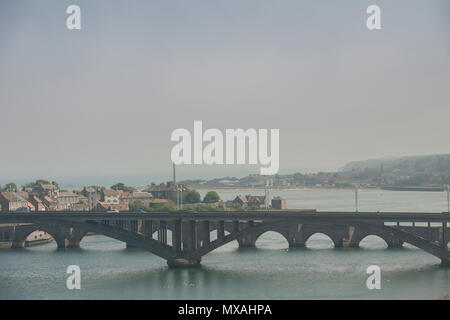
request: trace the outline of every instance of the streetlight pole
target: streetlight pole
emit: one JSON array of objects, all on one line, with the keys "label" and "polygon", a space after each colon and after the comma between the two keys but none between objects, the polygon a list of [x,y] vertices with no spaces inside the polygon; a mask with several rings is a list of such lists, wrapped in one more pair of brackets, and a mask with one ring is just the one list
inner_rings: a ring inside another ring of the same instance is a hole
[{"label": "streetlight pole", "polygon": [[183,192],[183,188],[181,185],[180,190],[180,199],[181,209],[183,209],[183,197],[182,190]]},{"label": "streetlight pole", "polygon": [[177,210],[179,210],[179,193],[178,186],[175,186],[176,190],[176,202]]},{"label": "streetlight pole", "polygon": [[183,207],[183,193],[182,195],[183,187],[179,185],[178,184],[176,191],[177,189],[177,207],[178,205],[179,209],[182,209]]},{"label": "streetlight pole", "polygon": [[9,190],[9,206],[8,210],[11,211],[13,210],[11,210],[12,196],[12,186],[10,183]]},{"label": "streetlight pole", "polygon": [[265,206],[267,211],[269,208],[268,204],[269,202],[269,182],[270,181],[266,180],[265,191]]},{"label": "streetlight pole", "polygon": [[355,190],[355,211],[357,214],[359,210],[358,209],[358,194],[359,184],[354,184]]},{"label": "streetlight pole", "polygon": [[446,186],[447,198],[447,203],[448,205],[447,212],[450,213],[450,186],[448,185]]},{"label": "streetlight pole", "polygon": [[[443,249],[447,249],[446,236],[447,223],[446,219],[444,219],[442,225],[442,245]],[[447,209],[447,213],[450,213],[450,187],[448,184],[445,189],[447,193],[447,203],[448,207]]]}]

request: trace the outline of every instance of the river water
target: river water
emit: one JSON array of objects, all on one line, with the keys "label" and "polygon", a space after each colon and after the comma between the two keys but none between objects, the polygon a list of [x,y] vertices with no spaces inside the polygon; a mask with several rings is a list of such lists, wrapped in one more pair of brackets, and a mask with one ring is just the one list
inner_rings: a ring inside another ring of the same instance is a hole
[{"label": "river water", "polygon": [[[360,248],[334,249],[331,240],[319,233],[311,237],[305,249],[289,249],[286,240],[277,233],[267,232],[258,239],[256,249],[239,249],[235,241],[204,256],[201,268],[180,270],[167,268],[165,261],[147,252],[137,249],[127,249],[124,243],[98,235],[87,237],[82,241],[80,249],[57,250],[55,243],[18,250],[0,250],[0,299],[437,299],[450,295],[450,269],[440,268],[438,259],[410,245],[400,249],[388,249],[384,241],[374,236],[364,238]],[[446,211],[447,205],[446,195],[441,192],[402,192],[375,190],[361,190],[359,196],[359,211],[415,211],[438,212]],[[354,210],[354,194],[352,190],[311,189],[307,190],[271,190],[271,196],[281,196],[287,199],[288,208],[314,208],[320,210]],[[81,270],[81,290],[67,290],[66,285],[66,268],[70,265],[78,265]],[[381,290],[368,290],[366,284],[367,277],[366,270],[369,265],[378,265],[381,269]],[[231,199],[238,194],[264,194],[264,190],[227,190],[218,192],[225,201]]]}]

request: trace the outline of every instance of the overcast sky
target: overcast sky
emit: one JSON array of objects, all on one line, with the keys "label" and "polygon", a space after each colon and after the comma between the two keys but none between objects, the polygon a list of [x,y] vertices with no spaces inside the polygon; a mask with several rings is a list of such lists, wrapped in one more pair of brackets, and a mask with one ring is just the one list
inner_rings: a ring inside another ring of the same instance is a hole
[{"label": "overcast sky", "polygon": [[[349,161],[373,158],[450,152],[450,0],[349,1],[251,0],[177,0],[125,1],[1,0],[0,6],[0,128],[2,135],[0,154],[0,183],[46,178],[67,181],[83,180],[87,183],[121,180],[135,185],[171,178],[170,151],[174,144],[170,139],[171,132],[178,127],[193,130],[193,120],[202,120],[205,128],[280,128],[280,173],[338,169]],[[259,173],[258,165],[247,167],[183,167],[178,170],[179,179]],[[366,27],[366,7],[374,3],[381,7],[382,30],[370,32]],[[81,7],[81,30],[69,31],[66,27],[66,7],[74,3]]]}]

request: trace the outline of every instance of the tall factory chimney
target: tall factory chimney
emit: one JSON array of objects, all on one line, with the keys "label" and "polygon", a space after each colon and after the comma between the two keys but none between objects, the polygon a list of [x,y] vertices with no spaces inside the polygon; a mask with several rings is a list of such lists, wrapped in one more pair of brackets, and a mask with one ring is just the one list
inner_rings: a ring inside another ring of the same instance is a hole
[{"label": "tall factory chimney", "polygon": [[176,174],[175,163],[173,163],[173,183],[175,187],[176,185]]}]

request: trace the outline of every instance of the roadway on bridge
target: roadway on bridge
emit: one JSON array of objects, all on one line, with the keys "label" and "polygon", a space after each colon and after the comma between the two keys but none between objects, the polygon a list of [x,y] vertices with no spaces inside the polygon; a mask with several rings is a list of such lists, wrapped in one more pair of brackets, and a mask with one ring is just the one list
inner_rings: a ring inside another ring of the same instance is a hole
[{"label": "roadway on bridge", "polygon": [[340,220],[344,221],[351,220],[381,222],[385,221],[400,222],[450,222],[450,214],[446,213],[426,212],[350,212],[328,211],[318,212],[314,211],[294,210],[288,211],[244,211],[222,212],[213,211],[211,212],[195,212],[189,211],[167,212],[135,213],[131,212],[117,213],[93,212],[46,212],[32,213],[0,212],[0,223],[31,223],[41,219],[48,220],[69,220],[76,221],[99,220],[155,220],[159,219],[164,220],[204,220],[219,221],[248,220],[263,221],[292,219],[293,220],[308,220],[313,221],[328,220]]}]

